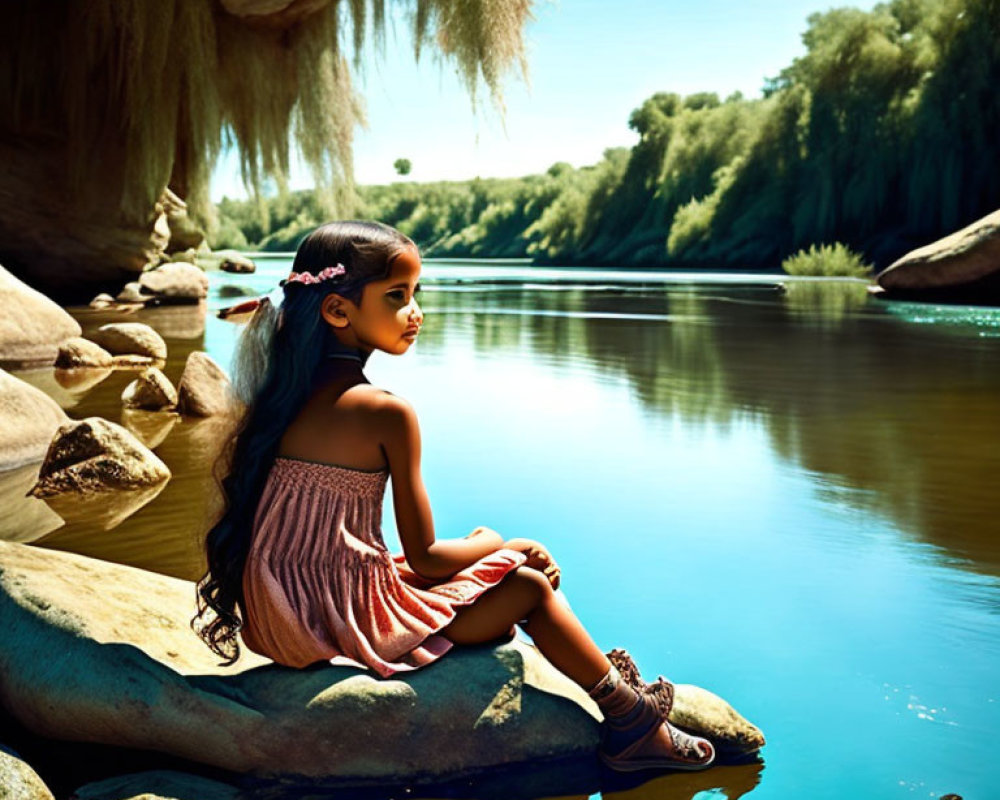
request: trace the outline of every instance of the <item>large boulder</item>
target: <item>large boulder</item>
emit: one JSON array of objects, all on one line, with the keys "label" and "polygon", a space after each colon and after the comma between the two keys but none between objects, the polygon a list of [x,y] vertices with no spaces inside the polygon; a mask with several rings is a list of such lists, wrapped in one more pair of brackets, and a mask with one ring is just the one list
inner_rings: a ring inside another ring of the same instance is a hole
[{"label": "large boulder", "polygon": [[196,302],[208,295],[208,278],[201,268],[185,261],[167,262],[142,274],[138,280],[144,293],[152,295],[160,302],[172,302],[183,303]]},{"label": "large boulder", "polygon": [[149,326],[142,323],[109,323],[98,328],[91,336],[92,340],[113,355],[137,355],[159,360],[167,359],[167,347],[161,336]]},{"label": "large boulder", "polygon": [[15,367],[50,365],[54,362],[61,344],[72,337],[81,336],[81,329],[78,323],[58,305],[39,292],[31,288],[0,266],[0,366]]},{"label": "large boulder", "polygon": [[184,415],[207,417],[233,412],[235,402],[230,381],[224,370],[204,351],[194,351],[188,357],[178,387],[178,397],[177,410]]},{"label": "large boulder", "polygon": [[[555,768],[596,776],[600,712],[584,691],[557,670],[531,645],[518,639],[496,645],[458,647],[434,664],[384,680],[367,671],[320,662],[301,670],[278,665],[244,647],[233,667],[225,668],[189,627],[197,597],[194,583],[65,552],[0,542],[0,635],[7,644],[0,657],[0,706],[35,734],[59,739],[104,743],[163,752],[231,770],[257,780],[280,780],[286,790],[363,782],[436,782],[475,774],[491,768]],[[691,726],[706,728],[704,721],[689,717]],[[688,690],[678,685],[678,706]],[[687,704],[688,717],[698,701]]]},{"label": "large boulder", "polygon": [[[0,660],[0,706],[35,734],[66,740],[97,742],[164,752],[242,773],[279,776],[306,786],[330,780],[387,779],[432,780],[508,764],[574,758],[593,770],[600,715],[586,694],[526,643],[516,640],[494,647],[459,648],[433,665],[390,679],[378,679],[368,671],[320,663],[302,670],[280,666],[244,648],[235,666],[225,669],[189,627],[197,596],[194,583],[65,552],[0,542],[0,633],[5,643]],[[417,731],[424,746],[412,746]]]},{"label": "large boulder", "polygon": [[43,458],[55,433],[69,418],[55,401],[38,389],[0,369],[0,471],[13,469]]},{"label": "large boulder", "polygon": [[887,296],[932,295],[986,302],[1000,302],[1000,209],[960,230],[932,243],[908,253],[881,272],[875,279]]}]

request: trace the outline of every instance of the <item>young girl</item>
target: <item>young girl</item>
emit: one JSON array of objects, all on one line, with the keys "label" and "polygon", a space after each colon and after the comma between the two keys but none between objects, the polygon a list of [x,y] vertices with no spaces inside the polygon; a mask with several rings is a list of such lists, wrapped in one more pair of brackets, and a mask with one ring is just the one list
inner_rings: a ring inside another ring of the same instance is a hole
[{"label": "young girl", "polygon": [[[643,683],[625,651],[601,652],[572,611],[555,595],[561,570],[541,543],[521,538],[506,540],[489,528],[478,528],[464,538],[437,540],[420,468],[421,437],[414,409],[402,398],[369,384],[363,369],[372,351],[404,355],[419,335],[424,316],[416,299],[422,262],[413,241],[388,226],[371,222],[334,222],[317,228],[301,243],[279,297],[262,299],[242,336],[237,356],[236,387],[246,407],[223,486],[228,509],[206,537],[208,571],[199,583],[198,620],[209,606],[216,614],[209,625],[194,627],[213,651],[233,664],[239,654],[237,631],[249,649],[293,668],[325,662],[370,668],[382,676],[419,668],[443,656],[453,645],[489,642],[513,635],[519,624],[551,663],[589,692],[603,712],[605,723],[599,755],[612,769],[703,769],[715,759],[710,742],[675,729],[666,719],[674,695],[669,682]],[[380,529],[382,497],[390,477],[402,554],[389,554]]]}]

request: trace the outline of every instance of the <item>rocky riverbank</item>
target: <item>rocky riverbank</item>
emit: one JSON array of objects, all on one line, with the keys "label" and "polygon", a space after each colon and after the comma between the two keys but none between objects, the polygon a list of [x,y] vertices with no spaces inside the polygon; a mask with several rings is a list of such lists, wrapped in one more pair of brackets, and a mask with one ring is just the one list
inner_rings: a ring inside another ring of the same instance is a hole
[{"label": "rocky riverbank", "polygon": [[[450,787],[449,794],[470,794],[484,780],[502,781],[516,769],[520,788],[505,790],[504,796],[595,792],[602,779],[595,756],[600,714],[584,692],[551,666],[531,645],[519,640],[457,650],[441,662],[398,679],[380,681],[367,672],[318,664],[304,671],[284,668],[246,650],[235,666],[223,669],[190,627],[196,603],[194,582],[57,549],[26,544],[59,529],[68,519],[112,538],[155,497],[192,506],[200,521],[211,509],[190,486],[206,481],[217,442],[237,412],[224,371],[200,350],[206,314],[203,295],[164,305],[165,293],[137,304],[113,299],[70,314],[0,270],[0,320],[12,308],[38,308],[46,324],[0,327],[0,359],[20,369],[0,373],[0,496],[5,512],[0,535],[0,707],[7,739],[0,741],[0,778],[12,797],[126,798],[144,795],[179,798],[232,798],[256,791],[291,797],[343,787]],[[764,742],[758,731],[720,699],[697,687],[679,685],[674,720],[712,737],[728,757],[745,761]],[[111,384],[114,414],[94,415],[86,399]],[[185,457],[168,465],[159,455],[176,446]],[[191,274],[196,293],[205,284],[184,267],[170,272]],[[695,792],[718,785],[705,778]]]}]

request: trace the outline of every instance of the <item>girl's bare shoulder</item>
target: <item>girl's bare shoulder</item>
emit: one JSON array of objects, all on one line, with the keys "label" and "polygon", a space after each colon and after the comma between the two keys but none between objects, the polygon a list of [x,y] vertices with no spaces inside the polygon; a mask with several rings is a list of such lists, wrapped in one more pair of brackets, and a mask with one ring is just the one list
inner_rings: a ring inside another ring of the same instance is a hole
[{"label": "girl's bare shoulder", "polygon": [[367,383],[359,383],[349,388],[341,394],[340,398],[350,405],[360,410],[365,410],[376,412],[407,402],[402,398],[386,390]]}]

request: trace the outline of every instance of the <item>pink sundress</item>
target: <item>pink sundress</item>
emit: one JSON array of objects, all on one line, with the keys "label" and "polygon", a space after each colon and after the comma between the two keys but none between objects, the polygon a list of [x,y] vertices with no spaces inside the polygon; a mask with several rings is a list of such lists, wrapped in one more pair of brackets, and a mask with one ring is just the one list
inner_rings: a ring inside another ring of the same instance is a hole
[{"label": "pink sundress", "polygon": [[424,579],[412,572],[402,554],[391,554],[384,543],[381,528],[382,502],[390,470],[373,471],[281,457],[274,460],[256,510],[250,549],[243,577],[244,611],[243,643],[251,650],[286,666],[301,667],[324,660],[333,664],[368,667],[384,677],[433,662],[454,645],[438,632],[455,617],[456,608],[470,603],[525,561],[524,553],[502,548],[438,584]]}]

